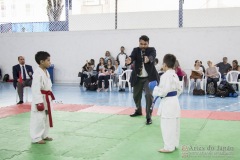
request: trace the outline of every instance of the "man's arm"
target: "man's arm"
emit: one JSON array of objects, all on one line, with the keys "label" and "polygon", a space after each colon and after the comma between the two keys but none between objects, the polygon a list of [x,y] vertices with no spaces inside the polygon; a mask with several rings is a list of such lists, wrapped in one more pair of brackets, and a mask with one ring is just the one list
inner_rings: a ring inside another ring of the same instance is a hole
[{"label": "man's arm", "polygon": [[12,69],[13,77],[14,81],[17,81],[18,79],[18,74],[19,74],[17,70],[17,66],[13,66]]},{"label": "man's arm", "polygon": [[147,62],[154,63],[156,56],[156,52],[155,48],[151,48],[150,53],[148,57],[149,61]]},{"label": "man's arm", "polygon": [[129,65],[134,61],[136,60],[137,48],[134,48],[130,56],[126,58],[126,61],[125,61],[127,65]]}]

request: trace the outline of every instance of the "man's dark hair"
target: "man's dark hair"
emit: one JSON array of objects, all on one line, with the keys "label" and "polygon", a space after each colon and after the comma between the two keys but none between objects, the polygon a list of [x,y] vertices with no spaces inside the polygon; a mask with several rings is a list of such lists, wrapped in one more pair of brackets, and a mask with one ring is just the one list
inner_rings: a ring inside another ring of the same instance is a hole
[{"label": "man's dark hair", "polygon": [[174,68],[174,66],[176,62],[176,57],[172,54],[166,54],[163,59],[163,63],[165,63],[168,68]]},{"label": "man's dark hair", "polygon": [[45,61],[49,56],[50,58],[50,54],[48,52],[42,51],[40,51],[36,53],[35,57],[35,61],[40,65],[40,61],[42,60]]},{"label": "man's dark hair", "polygon": [[149,38],[145,35],[143,35],[139,38],[139,42],[141,40],[148,42],[149,42]]}]

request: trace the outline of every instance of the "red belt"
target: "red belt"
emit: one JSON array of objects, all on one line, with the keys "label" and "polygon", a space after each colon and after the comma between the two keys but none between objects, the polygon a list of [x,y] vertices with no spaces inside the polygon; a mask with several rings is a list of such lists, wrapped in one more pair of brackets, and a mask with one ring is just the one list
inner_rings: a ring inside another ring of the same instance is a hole
[{"label": "red belt", "polygon": [[49,119],[49,123],[50,127],[53,127],[52,117],[51,113],[51,109],[50,105],[49,96],[51,96],[52,100],[55,100],[55,98],[52,92],[50,91],[41,90],[41,93],[45,95],[47,103],[48,111]]}]

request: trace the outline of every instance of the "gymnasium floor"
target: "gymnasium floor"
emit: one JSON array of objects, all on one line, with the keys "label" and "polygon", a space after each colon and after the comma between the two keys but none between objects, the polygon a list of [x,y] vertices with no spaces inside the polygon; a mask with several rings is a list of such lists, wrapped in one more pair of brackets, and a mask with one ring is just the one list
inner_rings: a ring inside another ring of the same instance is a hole
[{"label": "gymnasium floor", "polygon": [[[55,140],[44,145],[31,144],[29,133],[30,102],[22,105],[16,105],[16,93],[11,83],[0,83],[0,160],[89,160],[171,160],[185,159],[188,160],[198,159],[235,160],[240,160],[240,97],[236,98],[209,98],[206,96],[196,96],[188,95],[185,91],[180,97],[180,101],[182,109],[181,128],[180,146],[174,153],[168,154],[159,153],[158,151],[162,146],[161,132],[159,126],[159,118],[156,113],[159,102],[155,105],[155,109],[153,115],[153,124],[149,126],[145,126],[145,116],[132,118],[128,116],[134,111],[134,105],[131,92],[125,92],[121,93],[117,92],[116,88],[111,92],[96,92],[86,91],[81,87],[76,84],[54,84],[53,89],[56,99],[54,105],[54,109],[53,116],[54,126],[50,131],[50,135]],[[29,90],[28,97],[28,101],[31,101],[31,91]],[[142,101],[145,104],[144,98]]]}]

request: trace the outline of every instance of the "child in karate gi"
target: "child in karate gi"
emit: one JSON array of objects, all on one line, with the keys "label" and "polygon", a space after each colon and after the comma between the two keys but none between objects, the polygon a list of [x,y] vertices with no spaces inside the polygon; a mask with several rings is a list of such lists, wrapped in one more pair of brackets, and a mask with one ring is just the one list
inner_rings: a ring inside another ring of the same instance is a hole
[{"label": "child in karate gi", "polygon": [[32,87],[32,102],[31,107],[30,128],[30,134],[32,142],[33,143],[43,144],[47,143],[44,141],[52,141],[53,139],[49,137],[48,136],[49,127],[52,127],[51,107],[50,104],[51,100],[55,99],[51,91],[52,85],[52,84],[49,73],[48,74],[47,68],[51,66],[50,58],[50,54],[46,52],[42,51],[40,51],[35,55],[35,59],[39,66],[35,71],[33,75]]},{"label": "child in karate gi", "polygon": [[[180,126],[180,107],[178,97],[181,93],[182,92],[182,88],[180,84],[179,79],[176,73],[175,74],[174,66],[176,62],[176,58],[174,55],[170,54],[166,54],[163,59],[163,70],[166,72],[161,76],[160,80],[160,84],[156,87],[156,82],[150,82],[149,85],[150,89],[153,89],[153,95],[161,97],[160,105],[158,111],[158,115],[160,115],[160,124],[162,133],[162,137],[164,145],[164,147],[158,151],[161,152],[172,152],[179,146]],[[152,84],[154,83],[155,85]]]}]

